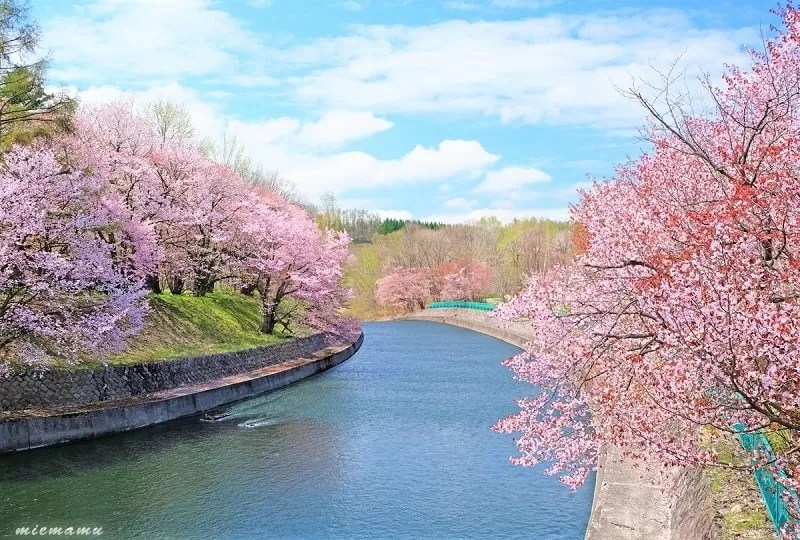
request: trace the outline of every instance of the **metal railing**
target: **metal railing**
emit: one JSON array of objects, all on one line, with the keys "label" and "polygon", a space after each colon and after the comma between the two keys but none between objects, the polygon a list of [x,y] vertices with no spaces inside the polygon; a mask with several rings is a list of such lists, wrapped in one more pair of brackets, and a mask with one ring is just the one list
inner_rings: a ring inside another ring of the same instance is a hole
[{"label": "metal railing", "polygon": [[[754,476],[768,513],[779,536],[782,528],[789,520],[791,516],[787,499],[800,507],[800,500],[794,490],[789,489],[779,480],[787,478],[786,474],[781,468],[774,473],[765,467],[760,467],[754,471]],[[764,434],[759,432],[744,432],[744,425],[738,424],[733,428],[741,432],[737,434],[741,444],[746,451],[759,455],[771,461],[775,459],[775,452]]]},{"label": "metal railing", "polygon": [[485,311],[493,311],[497,305],[496,303],[484,302],[460,301],[439,301],[437,302],[432,302],[427,305],[427,308],[431,309],[442,308],[456,308],[471,309]]}]

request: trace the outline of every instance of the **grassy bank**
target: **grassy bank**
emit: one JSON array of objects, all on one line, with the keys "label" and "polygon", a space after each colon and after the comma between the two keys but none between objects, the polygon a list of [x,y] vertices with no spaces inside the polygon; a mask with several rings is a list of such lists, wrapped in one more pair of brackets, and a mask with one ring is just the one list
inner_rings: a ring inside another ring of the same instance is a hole
[{"label": "grassy bank", "polygon": [[[715,523],[721,540],[770,540],[774,538],[774,530],[751,472],[739,469],[732,469],[720,467],[706,467],[705,473],[709,479],[713,506],[715,510]],[[734,436],[718,434],[712,444],[718,454],[721,463],[739,466],[745,464],[747,459],[744,451]]]},{"label": "grassy bank", "polygon": [[239,294],[222,290],[203,297],[170,294],[152,295],[149,299],[151,309],[141,333],[130,340],[128,351],[111,357],[108,362],[115,364],[135,363],[189,357],[240,350],[252,347],[283,342],[287,336],[281,335],[266,335],[259,332],[260,316],[258,299],[245,297]]}]

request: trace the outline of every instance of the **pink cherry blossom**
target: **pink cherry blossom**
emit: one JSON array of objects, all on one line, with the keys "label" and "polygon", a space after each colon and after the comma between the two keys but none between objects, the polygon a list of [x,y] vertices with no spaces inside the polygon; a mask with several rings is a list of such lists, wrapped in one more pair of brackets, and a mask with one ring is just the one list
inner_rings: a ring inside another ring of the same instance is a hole
[{"label": "pink cherry blossom", "polygon": [[338,311],[349,299],[350,291],[341,285],[342,266],[348,255],[349,238],[346,233],[336,233],[332,231],[320,231],[309,215],[302,209],[286,201],[274,193],[253,188],[250,203],[236,245],[235,273],[242,284],[258,292],[262,305],[262,332],[272,333],[277,322],[278,308],[283,298],[292,297],[304,303],[305,320],[310,326],[327,331],[330,335],[352,337],[357,331],[357,325],[349,319],[339,316]]},{"label": "pink cherry blossom", "polygon": [[153,254],[156,250],[154,230],[145,223],[131,221],[119,194],[106,190],[103,179],[92,173],[65,167],[49,147],[16,147],[4,154],[0,174],[0,363],[6,371],[9,361],[44,366],[53,355],[72,362],[79,361],[84,352],[103,354],[120,350],[126,336],[139,330],[144,312],[142,278],[152,265]]},{"label": "pink cherry blossom", "polygon": [[[785,14],[786,30],[767,44],[766,54],[753,54],[751,70],[730,69],[723,88],[707,87],[716,109],[701,118],[678,110],[673,119],[656,116],[648,130],[652,151],[619,167],[616,177],[586,190],[572,212],[580,252],[573,264],[533,278],[524,291],[499,311],[500,318],[529,320],[532,338],[524,353],[506,362],[519,378],[537,386],[536,396],[520,401],[520,412],[496,424],[497,429],[520,433],[516,462],[527,466],[543,461],[571,487],[579,486],[596,463],[598,448],[610,443],[634,458],[660,459],[664,464],[715,464],[719,456],[703,442],[712,427],[729,433],[737,423],[749,430],[787,428],[797,433],[800,427],[800,188],[798,148],[800,133],[800,12],[790,7]],[[800,470],[800,454],[790,447],[777,460],[790,471]],[[784,482],[798,488],[800,477],[794,476]],[[756,464],[775,467],[760,457]]]},{"label": "pink cherry blossom", "polygon": [[471,260],[452,263],[446,263],[434,269],[438,298],[442,300],[479,300],[489,292],[494,273],[491,268]]},{"label": "pink cherry blossom", "polygon": [[424,308],[425,304],[434,298],[434,282],[431,270],[420,268],[404,268],[395,271],[377,280],[375,296],[377,301],[382,304],[408,310],[412,310]]},{"label": "pink cherry blossom", "polygon": [[84,352],[101,354],[121,349],[125,337],[139,330],[146,306],[144,286],[159,294],[164,283],[176,294],[190,288],[195,295],[204,296],[221,280],[238,280],[260,292],[265,320],[261,330],[272,333],[280,303],[289,297],[303,304],[302,319],[305,324],[334,336],[354,336],[358,326],[352,321],[339,316],[339,309],[349,300],[349,290],[341,286],[342,268],[350,240],[347,235],[319,230],[307,213],[273,193],[255,189],[230,168],[208,158],[188,139],[165,140],[126,103],[83,108],[76,114],[73,131],[59,136],[47,146],[19,147],[5,154],[0,175],[0,367],[6,372],[10,361],[46,365],[54,356],[77,362]]}]

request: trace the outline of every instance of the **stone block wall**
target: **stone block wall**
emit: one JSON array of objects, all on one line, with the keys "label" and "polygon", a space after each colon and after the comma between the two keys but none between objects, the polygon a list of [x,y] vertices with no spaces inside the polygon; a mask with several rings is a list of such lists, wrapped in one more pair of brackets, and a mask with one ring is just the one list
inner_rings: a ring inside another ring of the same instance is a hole
[{"label": "stone block wall", "polygon": [[278,345],[259,347],[236,352],[210,355],[188,359],[155,362],[121,366],[108,366],[103,368],[69,370],[55,369],[43,372],[31,370],[0,378],[0,411],[10,411],[26,409],[46,409],[62,406],[85,404],[134,397],[250,371],[298,357],[306,356],[318,351],[326,346],[324,334],[315,334],[309,337],[293,339]]}]

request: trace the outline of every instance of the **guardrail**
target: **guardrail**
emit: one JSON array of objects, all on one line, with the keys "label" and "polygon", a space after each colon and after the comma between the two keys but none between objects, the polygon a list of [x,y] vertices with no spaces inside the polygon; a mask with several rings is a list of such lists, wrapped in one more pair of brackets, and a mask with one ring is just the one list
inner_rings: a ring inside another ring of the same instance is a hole
[{"label": "guardrail", "polygon": [[[780,468],[775,474],[763,466],[754,471],[754,476],[763,500],[777,533],[781,536],[781,530],[791,517],[786,497],[800,507],[800,500],[794,490],[788,489],[778,480],[787,478],[786,473]],[[741,432],[737,434],[743,448],[749,452],[760,454],[770,460],[775,459],[775,453],[765,435],[758,432],[743,432],[745,426],[738,424],[733,428]]]},{"label": "guardrail", "polygon": [[427,308],[433,309],[440,308],[456,308],[471,309],[485,311],[493,311],[497,305],[496,303],[484,302],[458,301],[439,301],[437,302],[432,302],[427,305]]}]

